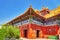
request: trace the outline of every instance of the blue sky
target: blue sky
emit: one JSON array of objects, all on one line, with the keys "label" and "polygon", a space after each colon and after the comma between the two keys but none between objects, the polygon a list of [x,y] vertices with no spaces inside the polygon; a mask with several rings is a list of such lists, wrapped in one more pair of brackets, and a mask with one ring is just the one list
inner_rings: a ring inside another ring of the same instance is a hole
[{"label": "blue sky", "polygon": [[0,24],[3,24],[13,19],[19,15],[25,12],[26,10],[27,9],[28,9],[31,4],[33,8],[36,9],[41,10],[42,8],[42,6],[47,7],[51,10],[58,7],[60,4],[60,0],[0,0]]}]

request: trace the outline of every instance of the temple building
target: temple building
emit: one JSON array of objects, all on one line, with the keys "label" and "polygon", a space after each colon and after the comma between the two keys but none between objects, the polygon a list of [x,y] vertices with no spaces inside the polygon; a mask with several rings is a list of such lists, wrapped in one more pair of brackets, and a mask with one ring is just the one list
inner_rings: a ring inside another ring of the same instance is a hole
[{"label": "temple building", "polygon": [[58,36],[59,34],[58,30],[59,32],[60,20],[60,6],[55,9],[51,10],[50,10],[47,8],[42,8],[42,10],[34,10],[31,5],[23,14],[17,17],[9,22],[8,23],[8,24],[19,27],[20,29],[20,37],[23,38],[48,38],[48,36],[53,35],[54,36]]}]

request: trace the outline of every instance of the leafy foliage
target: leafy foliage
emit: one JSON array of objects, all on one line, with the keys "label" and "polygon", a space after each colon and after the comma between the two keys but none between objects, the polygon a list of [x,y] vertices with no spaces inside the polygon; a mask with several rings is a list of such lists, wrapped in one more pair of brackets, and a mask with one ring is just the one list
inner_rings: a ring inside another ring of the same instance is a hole
[{"label": "leafy foliage", "polygon": [[19,38],[20,34],[19,36],[20,33],[19,28],[16,27],[11,25],[4,25],[0,26],[2,27],[0,30],[0,40],[4,40],[4,38],[10,38],[14,37],[15,38]]}]

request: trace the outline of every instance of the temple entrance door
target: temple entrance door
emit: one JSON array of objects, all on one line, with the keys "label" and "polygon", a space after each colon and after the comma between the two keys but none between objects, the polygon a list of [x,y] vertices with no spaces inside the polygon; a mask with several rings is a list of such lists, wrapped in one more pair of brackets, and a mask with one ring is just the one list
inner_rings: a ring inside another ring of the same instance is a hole
[{"label": "temple entrance door", "polygon": [[27,38],[27,30],[24,30],[24,37]]},{"label": "temple entrance door", "polygon": [[39,35],[40,30],[37,30],[36,32],[36,36],[38,39]]}]

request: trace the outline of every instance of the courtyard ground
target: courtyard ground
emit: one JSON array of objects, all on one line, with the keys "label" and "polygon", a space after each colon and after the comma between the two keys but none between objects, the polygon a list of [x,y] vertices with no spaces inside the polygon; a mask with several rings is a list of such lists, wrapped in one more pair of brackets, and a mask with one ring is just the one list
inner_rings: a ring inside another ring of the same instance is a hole
[{"label": "courtyard ground", "polygon": [[41,39],[43,38],[31,39],[21,38],[21,40],[59,40],[57,39]]}]

